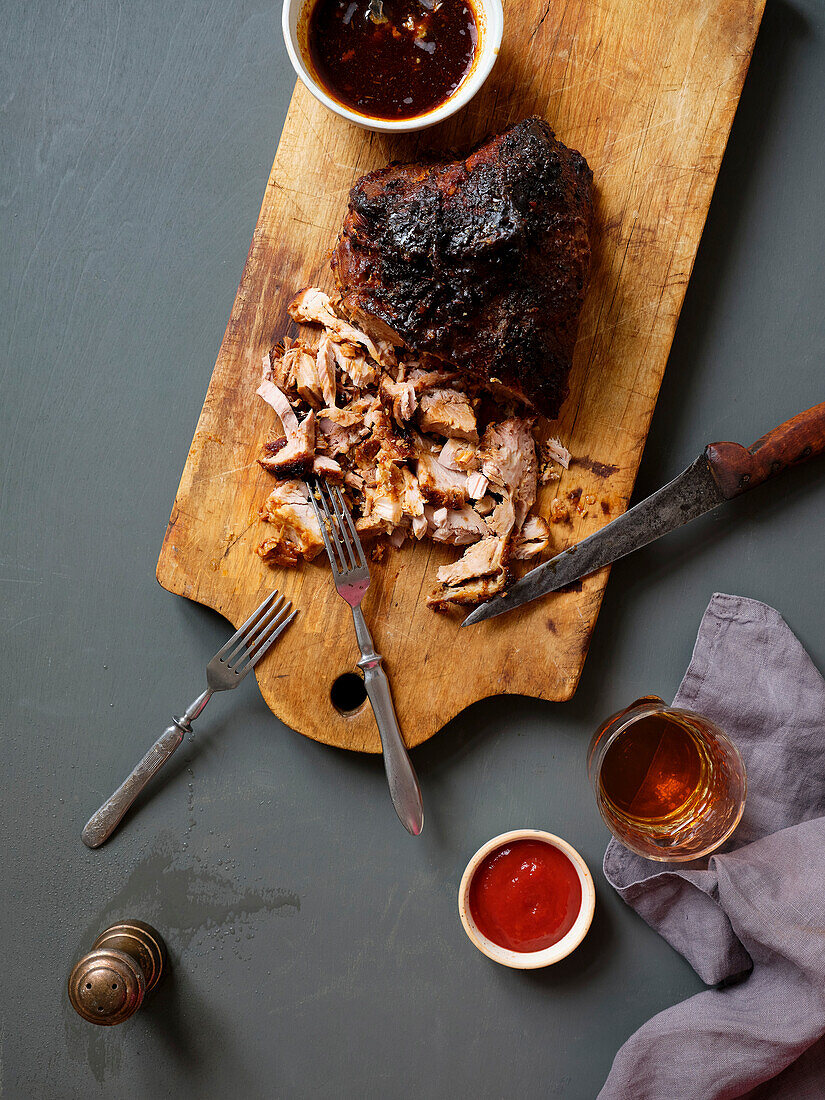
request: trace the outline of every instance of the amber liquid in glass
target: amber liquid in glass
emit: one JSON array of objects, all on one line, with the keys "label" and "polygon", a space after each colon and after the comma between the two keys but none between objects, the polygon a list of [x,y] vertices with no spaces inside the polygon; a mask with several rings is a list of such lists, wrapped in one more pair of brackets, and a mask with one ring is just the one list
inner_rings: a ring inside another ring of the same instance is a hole
[{"label": "amber liquid in glass", "polygon": [[608,749],[602,764],[600,780],[603,797],[628,822],[636,825],[673,818],[696,803],[702,786],[707,787],[709,775],[707,753],[698,744],[688,725],[669,716],[653,714],[639,719],[620,735]]},{"label": "amber liquid in glass", "polygon": [[746,794],[746,775],[741,756],[724,732],[708,719],[696,712],[668,707],[657,696],[647,696],[607,720],[594,735],[588,754],[588,768],[601,814],[616,839],[641,856],[662,862],[689,861],[712,852],[729,837],[741,818]]}]

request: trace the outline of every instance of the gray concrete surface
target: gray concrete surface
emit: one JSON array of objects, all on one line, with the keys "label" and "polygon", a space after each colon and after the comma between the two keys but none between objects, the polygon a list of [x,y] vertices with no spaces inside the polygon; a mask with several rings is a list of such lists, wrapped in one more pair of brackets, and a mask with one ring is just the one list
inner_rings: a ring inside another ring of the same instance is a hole
[{"label": "gray concrete surface", "polygon": [[[380,763],[310,743],[271,718],[253,683],[211,704],[197,733],[111,844],[92,854],[78,840],[87,815],[199,685],[204,662],[225,635],[225,623],[157,587],[153,569],[170,506],[238,281],[292,86],[275,3],[7,0],[0,9],[0,622],[3,761],[1,906],[4,949],[0,1094],[7,1098],[442,1097],[549,1096],[593,1100],[621,1042],[650,1015],[700,989],[690,968],[611,894],[598,870],[606,836],[585,784],[584,749],[597,720],[644,691],[672,695],[688,660],[701,613],[716,588],[758,597],[778,607],[824,668],[825,467],[807,468],[625,561],[613,573],[578,696],[567,706],[500,697],[472,707],[415,754],[428,809],[427,829],[416,843],[393,820]],[[770,0],[684,310],[637,486],[645,494],[680,469],[711,439],[747,441],[824,396],[825,8],[814,0]],[[597,876],[598,906],[593,931],[579,953],[546,973],[516,974],[486,962],[465,939],[456,915],[456,886],[466,859],[489,835],[522,824],[550,827],[579,846]],[[174,973],[138,1018],[109,1031],[84,1024],[68,1007],[64,989],[69,967],[109,919],[127,914],[153,921],[167,935]]]}]

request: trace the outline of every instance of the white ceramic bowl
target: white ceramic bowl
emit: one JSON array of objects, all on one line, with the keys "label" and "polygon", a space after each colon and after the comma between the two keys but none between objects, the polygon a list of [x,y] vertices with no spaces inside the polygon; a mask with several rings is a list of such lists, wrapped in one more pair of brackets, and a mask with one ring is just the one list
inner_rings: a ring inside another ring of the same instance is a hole
[{"label": "white ceramic bowl", "polygon": [[307,45],[307,28],[314,0],[284,0],[282,16],[283,34],[288,54],[298,77],[315,97],[333,112],[365,129],[386,132],[405,132],[422,130],[448,118],[468,103],[481,87],[491,72],[498,55],[503,33],[503,13],[502,0],[471,0],[478,27],[478,43],[472,67],[452,96],[438,107],[412,118],[396,120],[374,118],[345,107],[328,94],[317,78],[310,60]]},{"label": "white ceramic bowl", "polygon": [[[595,889],[589,869],[580,855],[570,844],[557,836],[543,831],[523,829],[508,832],[493,838],[480,848],[469,861],[461,880],[458,899],[460,919],[469,938],[480,951],[495,962],[516,969],[536,969],[551,965],[568,956],[583,940],[592,922],[595,905]],[[568,857],[577,871],[581,885],[582,901],[580,910],[573,925],[563,938],[551,946],[535,952],[517,952],[501,947],[482,934],[474,921],[469,904],[469,894],[472,877],[482,860],[494,850],[509,843],[526,839],[542,841],[556,848]]]}]

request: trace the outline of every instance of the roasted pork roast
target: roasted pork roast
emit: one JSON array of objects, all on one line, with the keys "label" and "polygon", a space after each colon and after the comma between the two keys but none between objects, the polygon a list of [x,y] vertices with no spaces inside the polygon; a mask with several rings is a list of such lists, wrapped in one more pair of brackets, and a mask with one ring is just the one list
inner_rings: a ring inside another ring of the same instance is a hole
[{"label": "roasted pork roast", "polygon": [[437,357],[524,402],[546,417],[555,418],[564,400],[590,264],[590,237],[592,217],[592,174],[583,156],[560,143],[544,119],[533,117],[521,121],[458,160],[388,166],[363,176],[351,190],[348,210],[332,261],[345,313],[388,342]]}]

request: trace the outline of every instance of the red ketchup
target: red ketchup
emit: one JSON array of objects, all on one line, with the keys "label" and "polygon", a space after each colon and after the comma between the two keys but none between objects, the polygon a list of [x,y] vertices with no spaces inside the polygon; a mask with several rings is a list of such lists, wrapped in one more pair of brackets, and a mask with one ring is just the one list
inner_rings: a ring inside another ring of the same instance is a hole
[{"label": "red ketchup", "polygon": [[560,941],[574,924],[582,905],[581,883],[575,866],[561,850],[541,840],[522,839],[505,844],[488,854],[476,869],[471,881],[469,895],[470,912],[480,932],[499,946],[513,951],[525,953],[542,950]]}]

